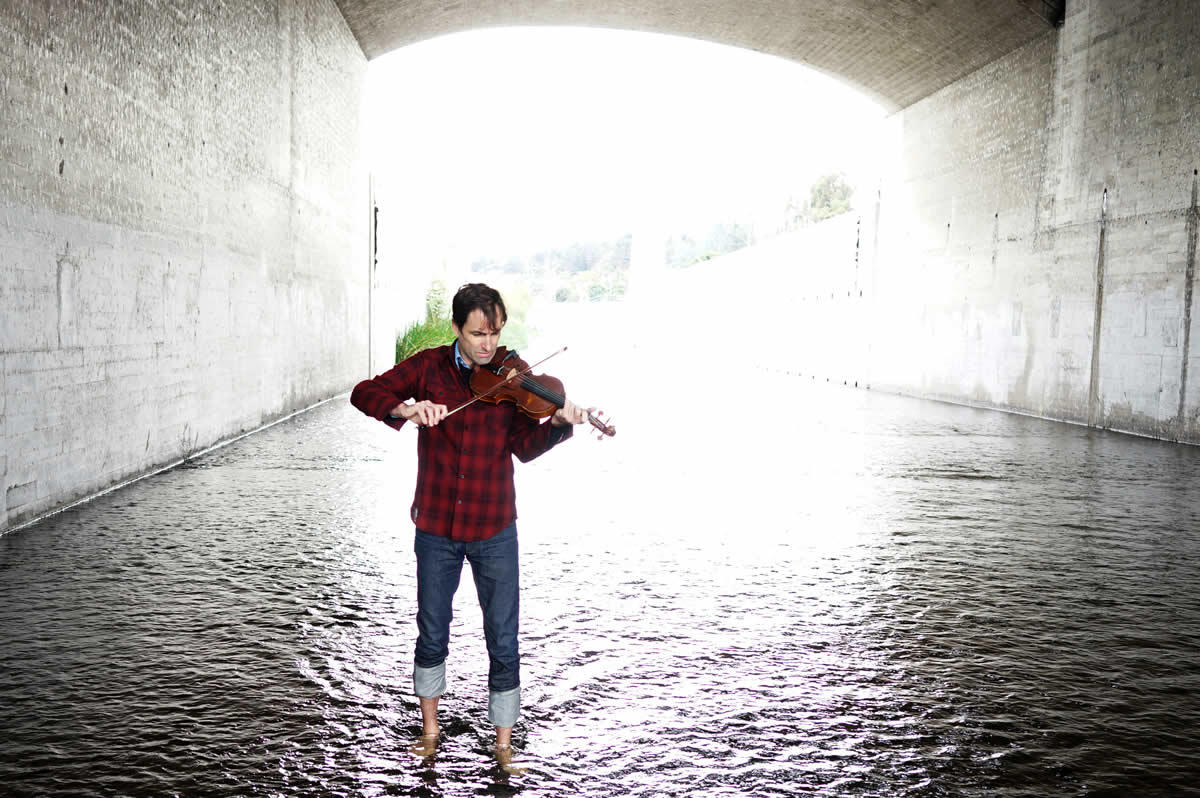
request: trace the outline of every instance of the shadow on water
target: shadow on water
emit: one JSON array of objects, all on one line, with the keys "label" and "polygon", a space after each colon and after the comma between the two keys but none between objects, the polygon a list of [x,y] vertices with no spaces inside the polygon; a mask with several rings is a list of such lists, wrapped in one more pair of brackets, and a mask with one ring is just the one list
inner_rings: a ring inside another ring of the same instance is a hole
[{"label": "shadow on water", "polygon": [[[621,432],[611,441],[577,440],[521,469],[523,715],[514,734],[521,773],[509,774],[492,759],[486,716],[486,656],[470,583],[457,597],[442,742],[431,758],[410,752],[421,726],[410,684],[415,584],[407,513],[415,467],[411,432],[392,433],[336,401],[187,464],[0,539],[0,779],[13,794],[136,795],[723,795],[1064,795],[1179,794],[1191,789],[1200,759],[1192,739],[1199,708],[1198,450],[1031,419],[838,388],[757,372],[754,395],[779,397],[786,412],[744,418],[702,406],[644,407],[641,398],[663,375],[655,365],[637,374],[638,395],[607,394]],[[604,391],[579,375],[574,382],[598,398]]]}]

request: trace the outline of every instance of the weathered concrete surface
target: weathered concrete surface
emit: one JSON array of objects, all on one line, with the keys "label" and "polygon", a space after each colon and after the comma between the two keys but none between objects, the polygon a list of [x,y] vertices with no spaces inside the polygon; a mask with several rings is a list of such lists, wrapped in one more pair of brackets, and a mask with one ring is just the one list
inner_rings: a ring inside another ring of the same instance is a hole
[{"label": "weathered concrete surface", "polygon": [[343,390],[366,369],[367,191],[359,150],[359,110],[366,60],[337,9],[329,0],[210,3],[133,1],[86,5],[60,0],[0,4],[0,62],[3,78],[0,138],[0,531]]},{"label": "weathered concrete surface", "polygon": [[1196,219],[1196,170],[1200,163],[1200,61],[1193,46],[1200,29],[1193,2],[1081,0],[1069,4],[1064,27],[892,117],[893,170],[882,179],[877,229],[863,238],[872,243],[871,354],[867,382],[908,392],[982,404],[1154,436],[1200,443],[1193,308]]},{"label": "weathered concrete surface", "polygon": [[1061,13],[1064,0],[958,0],[938,3],[925,0],[729,0],[718,2],[687,0],[646,0],[613,2],[546,0],[481,0],[469,3],[448,3],[443,0],[336,0],[366,54],[372,58],[408,44],[439,35],[474,28],[519,25],[563,25],[633,29],[680,35],[739,46],[801,62],[842,78],[891,107],[903,108],[1023,45],[1050,29]]}]

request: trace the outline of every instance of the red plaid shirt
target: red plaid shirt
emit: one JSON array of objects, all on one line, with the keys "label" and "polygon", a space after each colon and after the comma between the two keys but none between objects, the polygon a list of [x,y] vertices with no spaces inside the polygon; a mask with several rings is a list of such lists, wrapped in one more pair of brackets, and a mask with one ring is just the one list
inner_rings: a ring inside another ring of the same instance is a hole
[{"label": "red plaid shirt", "polygon": [[[516,519],[513,455],[526,463],[572,435],[572,425],[558,426],[529,419],[508,402],[495,405],[480,400],[431,427],[421,427],[417,433],[418,471],[411,518],[420,531],[460,541],[479,541],[496,535]],[[398,430],[406,421],[388,416],[391,410],[409,398],[443,404],[451,410],[472,398],[466,374],[456,365],[453,344],[420,351],[382,374],[359,383],[351,393],[350,402],[362,412]]]}]

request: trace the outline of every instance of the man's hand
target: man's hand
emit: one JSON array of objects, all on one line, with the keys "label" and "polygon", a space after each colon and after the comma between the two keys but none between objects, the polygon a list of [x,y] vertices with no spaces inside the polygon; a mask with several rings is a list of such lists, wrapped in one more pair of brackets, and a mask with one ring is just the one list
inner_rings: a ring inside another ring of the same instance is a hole
[{"label": "man's hand", "polygon": [[556,411],[551,418],[551,423],[557,426],[563,426],[571,424],[579,424],[584,423],[587,419],[588,413],[594,411],[594,408],[584,409],[577,406],[569,400],[565,400],[564,406]]},{"label": "man's hand", "polygon": [[434,403],[426,400],[410,404],[399,404],[389,412],[392,418],[401,418],[411,421],[415,420],[422,426],[433,427],[448,414],[446,405]]}]

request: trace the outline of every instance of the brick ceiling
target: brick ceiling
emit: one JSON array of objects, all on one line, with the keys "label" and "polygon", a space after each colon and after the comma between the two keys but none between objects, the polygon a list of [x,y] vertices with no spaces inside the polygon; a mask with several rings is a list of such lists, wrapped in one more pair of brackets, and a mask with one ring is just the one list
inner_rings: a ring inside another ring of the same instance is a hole
[{"label": "brick ceiling", "polygon": [[839,77],[870,94],[892,109],[908,106],[1052,29],[1065,0],[335,0],[368,59],[434,36],[477,28],[520,25],[588,26],[675,34],[742,47],[794,60]]}]

